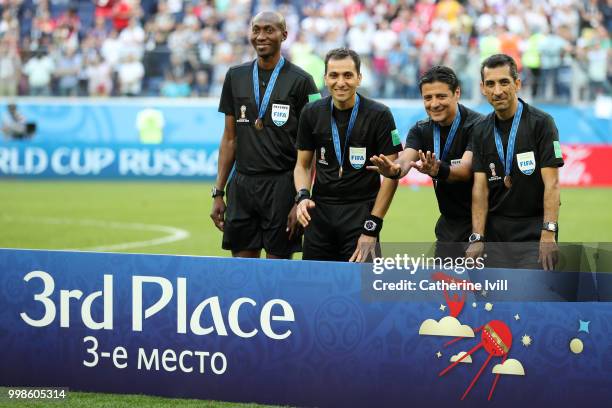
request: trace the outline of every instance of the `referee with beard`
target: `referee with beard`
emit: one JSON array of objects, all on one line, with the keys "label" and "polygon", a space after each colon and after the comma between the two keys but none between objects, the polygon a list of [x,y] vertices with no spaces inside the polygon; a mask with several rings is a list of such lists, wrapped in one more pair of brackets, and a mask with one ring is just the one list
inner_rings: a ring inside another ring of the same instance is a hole
[{"label": "referee with beard", "polygon": [[[298,192],[296,199],[298,220],[305,229],[303,259],[316,260],[364,262],[373,254],[383,223],[383,219],[389,207],[398,184],[397,180],[386,179],[381,183],[379,175],[366,170],[371,155],[386,154],[393,160],[402,149],[400,138],[390,111],[386,106],[360,95],[356,91],[361,81],[360,58],[355,51],[344,48],[330,50],[325,59],[325,82],[331,96],[307,105],[301,115],[298,134],[298,157],[294,173],[295,185]],[[311,167],[314,157],[316,161],[316,177],[311,198]]]},{"label": "referee with beard", "polygon": [[404,150],[395,161],[383,155],[374,156],[371,160],[374,165],[368,168],[377,171],[385,177],[396,179],[402,178],[413,168],[432,177],[440,213],[435,229],[437,243],[436,247],[438,256],[443,256],[440,252],[442,248],[446,256],[462,257],[466,247],[448,243],[466,243],[471,233],[472,149],[472,129],[484,117],[459,103],[461,92],[458,79],[453,70],[445,66],[435,66],[424,73],[419,82],[423,102],[428,118],[417,122],[409,131]]},{"label": "referee with beard", "polygon": [[507,55],[497,54],[486,59],[481,66],[481,90],[494,109],[474,130],[474,184],[472,198],[473,230],[467,255],[473,258],[483,253],[485,237],[487,242],[500,242],[507,243],[526,242],[539,243],[538,247],[527,253],[524,246],[518,247],[505,245],[497,250],[504,265],[529,269],[539,264],[546,270],[554,269],[557,258],[558,219],[560,203],[559,168],[564,164],[556,125],[550,115],[524,102],[517,94],[521,87],[515,61]]},{"label": "referee with beard", "polygon": [[[296,218],[294,201],[295,191],[292,174],[297,155],[295,144],[299,117],[306,102],[320,98],[312,77],[301,69],[283,58],[281,54],[281,44],[287,38],[286,23],[281,14],[273,12],[261,12],[252,19],[249,39],[257,54],[255,61],[230,68],[225,79],[220,102],[219,111],[225,114],[225,127],[219,152],[217,181],[211,194],[214,200],[211,216],[214,223],[223,233],[223,249],[231,250],[234,257],[259,257],[263,247],[268,258],[291,258],[292,253],[301,250],[301,239]],[[223,199],[225,194],[223,190],[234,165],[235,173],[228,186],[227,207]]]}]

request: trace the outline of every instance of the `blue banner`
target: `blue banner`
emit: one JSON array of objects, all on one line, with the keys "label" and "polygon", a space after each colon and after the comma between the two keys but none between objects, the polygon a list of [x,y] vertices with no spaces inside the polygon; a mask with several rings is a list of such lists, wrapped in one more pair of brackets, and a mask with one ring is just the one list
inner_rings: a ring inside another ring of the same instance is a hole
[{"label": "blue banner", "polygon": [[[219,102],[217,98],[183,100],[159,99],[109,99],[105,100],[87,99],[75,100],[58,98],[47,99],[19,99],[17,108],[28,120],[37,123],[36,140],[43,143],[85,143],[92,144],[139,143],[144,132],[153,129],[159,131],[162,142],[171,145],[181,144],[210,143],[218,144],[223,133],[224,121],[223,114],[217,111]],[[609,118],[598,116],[594,105],[577,106],[545,105],[538,104],[537,107],[550,114],[554,119],[559,130],[561,143],[612,143],[612,122]],[[403,140],[416,121],[426,118],[422,102],[418,100],[407,101],[382,100],[390,107],[398,128]],[[470,101],[463,101],[466,105],[482,113],[489,113],[493,109],[486,103],[475,104]],[[5,110],[5,105],[0,105],[0,109]]]},{"label": "blue banner", "polygon": [[[442,296],[438,302],[366,302],[361,293],[361,268],[355,264],[318,262],[19,250],[0,250],[0,360],[0,384],[7,386],[66,386],[73,390],[144,394],[303,406],[365,407],[446,406],[458,404],[463,395],[470,405],[489,406],[488,396],[496,406],[593,406],[609,404],[612,393],[612,306],[605,303],[582,303],[488,302],[470,297],[458,318],[450,316]],[[449,325],[458,324],[462,339],[450,343]],[[477,349],[450,370],[443,372],[466,351]],[[465,397],[481,366],[484,370]]]},{"label": "blue banner", "polygon": [[49,144],[15,142],[0,145],[0,177],[51,178],[96,178],[179,179],[189,179],[214,178],[217,172],[218,146],[214,144],[178,145],[172,147],[163,145],[143,145],[139,144],[125,145]]},{"label": "blue banner", "polygon": [[224,118],[222,113],[217,112],[218,100],[209,99],[187,101],[183,100],[179,102],[166,99],[112,99],[104,100],[88,99],[74,100],[58,98],[42,99],[18,100],[18,108],[27,120],[37,124],[37,130],[34,138],[41,143],[90,143],[94,144],[137,143],[141,140],[141,135],[152,128],[160,132],[162,142],[170,144],[218,143],[223,132]]}]

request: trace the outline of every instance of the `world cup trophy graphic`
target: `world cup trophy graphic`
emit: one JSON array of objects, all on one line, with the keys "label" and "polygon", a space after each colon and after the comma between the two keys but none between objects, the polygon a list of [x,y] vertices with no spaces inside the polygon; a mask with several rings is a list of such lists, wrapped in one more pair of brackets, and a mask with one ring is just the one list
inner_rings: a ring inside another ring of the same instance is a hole
[{"label": "world cup trophy graphic", "polygon": [[491,171],[492,175],[492,177],[497,177],[495,169],[495,165],[494,163],[490,163],[489,167]]}]

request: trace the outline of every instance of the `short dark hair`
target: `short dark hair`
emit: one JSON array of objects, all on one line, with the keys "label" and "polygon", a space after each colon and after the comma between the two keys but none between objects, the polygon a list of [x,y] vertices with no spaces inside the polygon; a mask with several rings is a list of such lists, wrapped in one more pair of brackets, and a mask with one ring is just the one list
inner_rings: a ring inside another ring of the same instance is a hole
[{"label": "short dark hair", "polygon": [[482,62],[480,71],[481,75],[481,81],[484,81],[484,68],[495,68],[503,66],[508,66],[510,69],[510,73],[513,79],[516,80],[519,78],[517,65],[513,58],[505,54],[496,54],[487,58]]},{"label": "short dark hair", "polygon": [[459,81],[455,73],[451,68],[446,66],[436,65],[431,68],[422,75],[419,81],[419,88],[422,94],[422,86],[425,84],[429,84],[435,82],[439,82],[446,83],[449,87],[450,91],[454,93],[459,86]]},{"label": "short dark hair", "polygon": [[351,58],[354,62],[357,73],[360,73],[361,60],[358,54],[353,50],[348,48],[342,47],[344,48],[338,48],[330,50],[326,55],[325,60],[325,74],[327,73],[328,65],[329,60],[331,59],[335,60],[339,60],[347,58]]}]

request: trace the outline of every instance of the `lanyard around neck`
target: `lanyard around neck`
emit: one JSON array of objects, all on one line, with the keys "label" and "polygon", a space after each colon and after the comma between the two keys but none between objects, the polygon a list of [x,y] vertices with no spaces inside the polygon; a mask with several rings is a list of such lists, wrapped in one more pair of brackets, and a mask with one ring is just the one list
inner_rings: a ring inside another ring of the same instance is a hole
[{"label": "lanyard around neck", "polygon": [[283,56],[281,56],[275,67],[273,71],[269,82],[265,90],[262,102],[260,104],[259,81],[258,67],[257,60],[254,62],[252,74],[255,100],[258,112],[258,118],[262,119],[267,109],[272,91],[274,87],[280,71],[284,64],[285,60]]},{"label": "lanyard around neck", "polygon": [[357,93],[355,96],[355,103],[352,109],[347,129],[345,135],[345,143],[343,151],[340,145],[340,138],[339,133],[336,122],[333,115],[334,104],[333,103],[333,99],[332,97],[330,103],[331,105],[331,126],[334,148],[337,159],[341,170],[343,167],[343,163],[345,156],[346,149],[349,143],[350,135],[353,129],[357,116],[359,108],[360,102],[360,98]]},{"label": "lanyard around neck", "polygon": [[452,124],[446,140],[443,152],[440,155],[440,126],[436,123],[434,123],[433,133],[434,139],[434,152],[437,159],[443,161],[447,156],[454,139],[460,123],[461,121],[461,115],[459,107],[457,105],[457,112]]}]

